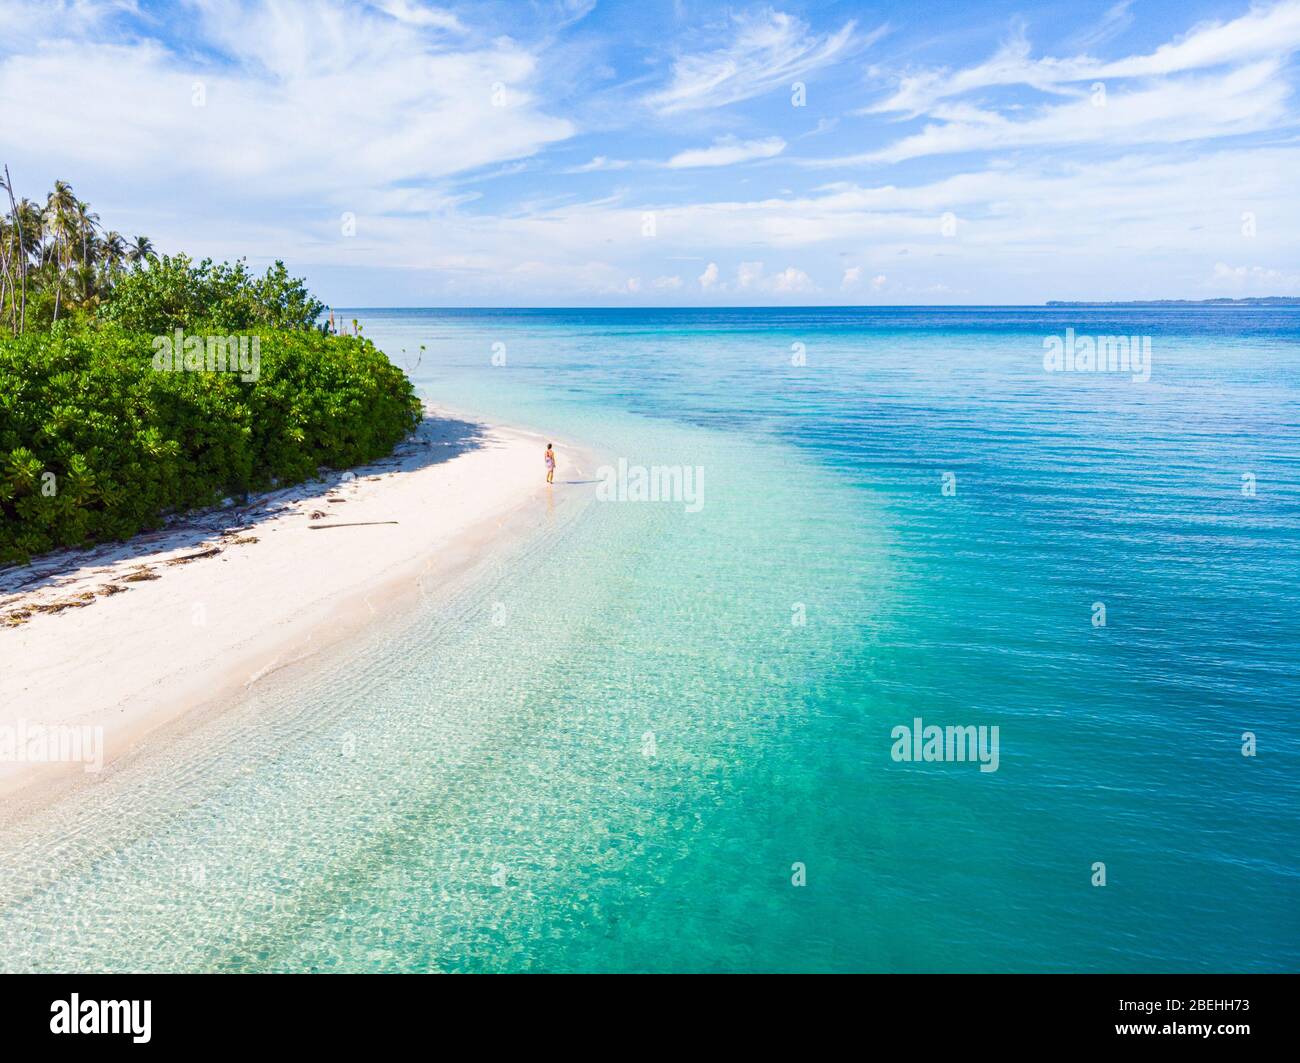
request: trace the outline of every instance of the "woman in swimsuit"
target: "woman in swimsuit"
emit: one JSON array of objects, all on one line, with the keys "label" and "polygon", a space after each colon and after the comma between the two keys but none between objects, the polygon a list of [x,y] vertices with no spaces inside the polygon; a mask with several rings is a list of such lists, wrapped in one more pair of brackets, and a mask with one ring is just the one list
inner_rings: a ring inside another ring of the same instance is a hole
[{"label": "woman in swimsuit", "polygon": [[553,483],[553,479],[556,463],[555,455],[552,448],[552,444],[548,443],[544,458],[547,469],[546,480],[547,483]]}]

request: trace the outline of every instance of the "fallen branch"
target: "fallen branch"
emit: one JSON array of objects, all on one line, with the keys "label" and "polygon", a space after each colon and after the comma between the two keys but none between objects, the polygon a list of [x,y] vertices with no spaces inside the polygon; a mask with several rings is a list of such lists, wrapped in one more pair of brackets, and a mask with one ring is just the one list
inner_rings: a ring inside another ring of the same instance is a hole
[{"label": "fallen branch", "polygon": [[356,526],[377,525],[390,524],[394,525],[400,523],[396,521],[369,521],[365,522],[357,522],[326,524],[315,524],[309,525],[309,529],[313,530],[344,527]]},{"label": "fallen branch", "polygon": [[172,565],[184,564],[199,559],[216,555],[221,552],[221,548],[215,546],[201,551],[176,557],[165,561],[165,564]]}]

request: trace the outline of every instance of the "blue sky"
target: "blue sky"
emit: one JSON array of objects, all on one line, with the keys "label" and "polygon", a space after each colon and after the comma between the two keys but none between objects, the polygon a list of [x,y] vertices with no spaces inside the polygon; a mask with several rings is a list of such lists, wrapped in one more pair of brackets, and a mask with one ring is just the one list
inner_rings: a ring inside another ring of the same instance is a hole
[{"label": "blue sky", "polygon": [[1261,3],[1191,0],[735,4],[577,0],[432,5],[418,0],[135,3],[130,0],[0,0],[0,152],[22,193],[42,196],[56,176],[68,180],[111,229],[151,235],[160,249],[264,262],[280,256],[332,305],[662,305],[1031,303],[1051,299],[1300,295],[1300,125],[1293,90],[1300,39],[1300,0]]}]

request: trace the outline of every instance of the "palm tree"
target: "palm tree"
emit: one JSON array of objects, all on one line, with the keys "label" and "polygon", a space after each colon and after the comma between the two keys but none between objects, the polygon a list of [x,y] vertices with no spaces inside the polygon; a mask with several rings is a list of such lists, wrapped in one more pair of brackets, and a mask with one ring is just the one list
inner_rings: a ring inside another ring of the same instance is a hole
[{"label": "palm tree", "polygon": [[[22,257],[21,241],[17,236],[16,228],[18,221],[15,208],[13,215],[0,214],[0,312],[5,308],[7,298],[11,309],[11,327],[17,335],[17,286],[11,272],[11,264],[21,274],[23,264]],[[4,172],[4,178],[0,180],[0,187],[9,197],[11,209],[14,203],[6,165]],[[14,218],[13,225],[8,220],[9,216]],[[6,297],[6,287],[10,294]]]},{"label": "palm tree", "polygon": [[21,268],[18,263],[20,252],[14,232],[5,215],[0,215],[0,312],[10,306],[11,329],[16,335],[17,286],[14,277]]},{"label": "palm tree", "polygon": [[53,251],[55,271],[53,320],[57,322],[60,303],[65,257],[70,263],[72,246],[75,240],[74,218],[79,205],[69,183],[56,179],[54,189],[48,196],[44,219],[45,228],[53,240]]},{"label": "palm tree", "polygon": [[[4,177],[2,185],[9,198],[11,223],[9,227],[13,242],[12,262],[16,262],[19,279],[16,291],[11,277],[9,284],[12,309],[12,325],[15,336],[25,329],[28,259],[34,250],[39,249],[39,210],[26,198],[16,201],[13,191],[12,180],[6,164],[3,170]],[[6,248],[10,247],[6,238]]]},{"label": "palm tree", "polygon": [[128,249],[128,260],[137,266],[152,260],[155,254],[151,240],[144,236],[137,236]]},{"label": "palm tree", "polygon": [[0,314],[15,336],[25,330],[27,296],[34,290],[53,303],[52,321],[57,322],[69,306],[89,313],[111,294],[128,262],[141,269],[157,259],[151,239],[140,235],[129,241],[118,232],[105,230],[88,204],[77,199],[69,183],[57,180],[43,204],[16,198],[7,167],[0,166],[0,195],[8,199],[0,209]]},{"label": "palm tree", "polygon": [[78,202],[71,187],[66,181],[56,180],[53,189],[47,197],[47,210],[69,219],[75,214]]},{"label": "palm tree", "polygon": [[99,220],[98,215],[91,211],[88,203],[77,200],[73,221],[74,227],[81,246],[81,252],[79,265],[74,274],[79,283],[79,293],[78,304],[84,307],[96,300],[96,277],[95,264],[102,244],[95,235]]},{"label": "palm tree", "polygon": [[117,231],[109,231],[104,236],[101,245],[102,258],[111,273],[116,273],[122,266],[127,256],[128,250],[124,238]]},{"label": "palm tree", "polygon": [[40,207],[30,199],[24,198],[14,206],[13,215],[20,230],[22,246],[29,260],[38,264],[41,256],[42,226],[42,219]]},{"label": "palm tree", "polygon": [[77,201],[75,209],[75,223],[82,245],[82,262],[86,264],[93,264],[89,253],[94,247],[94,232],[98,227],[99,219],[98,215],[90,211],[89,204],[82,201]]}]

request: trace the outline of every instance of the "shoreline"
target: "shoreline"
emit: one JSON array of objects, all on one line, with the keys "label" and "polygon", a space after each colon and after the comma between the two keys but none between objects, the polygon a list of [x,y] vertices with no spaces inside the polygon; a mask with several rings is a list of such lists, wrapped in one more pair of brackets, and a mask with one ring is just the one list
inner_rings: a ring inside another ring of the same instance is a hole
[{"label": "shoreline", "polygon": [[[561,445],[561,473],[590,461],[587,452],[552,438],[426,404],[425,419],[409,438],[378,462],[249,499],[245,505],[196,514],[130,541],[52,555],[0,574],[0,618],[26,613],[13,627],[0,625],[0,649],[7,661],[0,683],[0,734],[29,735],[45,728],[85,734],[86,749],[74,760],[0,760],[0,811],[9,819],[98,779],[149,741],[247,691],[263,677],[317,655],[422,596],[443,594],[485,562],[542,525],[555,505],[569,505],[577,495],[544,484],[541,452],[550,438]],[[96,735],[103,770],[86,771]]]}]

